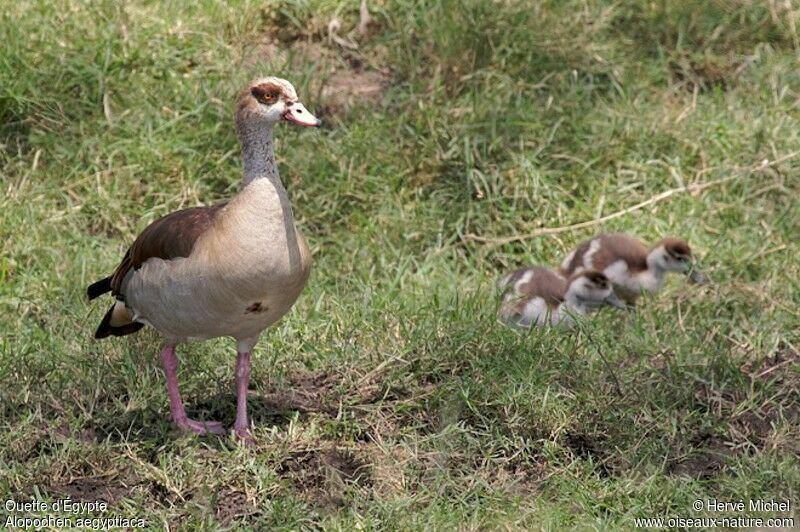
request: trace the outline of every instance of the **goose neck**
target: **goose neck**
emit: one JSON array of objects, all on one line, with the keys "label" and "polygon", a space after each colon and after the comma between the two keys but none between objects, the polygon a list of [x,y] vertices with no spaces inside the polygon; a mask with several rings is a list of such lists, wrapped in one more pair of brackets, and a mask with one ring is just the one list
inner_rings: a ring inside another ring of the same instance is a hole
[{"label": "goose neck", "polygon": [[242,157],[244,169],[243,183],[245,186],[254,180],[266,178],[274,182],[280,182],[280,178],[277,165],[275,160],[273,135],[272,126],[266,127],[260,124],[257,127],[247,123],[238,123],[237,127],[242,150]]}]

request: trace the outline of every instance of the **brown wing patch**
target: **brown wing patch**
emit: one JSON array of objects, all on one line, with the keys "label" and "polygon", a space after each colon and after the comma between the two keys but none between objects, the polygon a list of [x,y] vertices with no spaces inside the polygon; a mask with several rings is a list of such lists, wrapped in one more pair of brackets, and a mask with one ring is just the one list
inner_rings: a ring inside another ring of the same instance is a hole
[{"label": "brown wing patch", "polygon": [[597,237],[600,241],[600,248],[592,256],[592,265],[594,269],[602,271],[615,262],[619,260],[625,261],[628,266],[628,270],[634,272],[647,270],[647,248],[638,240],[628,235],[622,234],[605,234]]},{"label": "brown wing patch", "polygon": [[536,295],[541,296],[549,307],[554,308],[561,304],[564,300],[564,295],[567,288],[567,282],[563,277],[546,268],[542,268],[534,274]]},{"label": "brown wing patch", "polygon": [[529,268],[520,268],[513,271],[502,278],[499,284],[500,291],[504,293],[512,290],[515,284],[528,269]]},{"label": "brown wing patch", "polygon": [[515,280],[519,280],[526,271],[534,272],[529,281],[521,285],[516,291],[516,295],[521,296],[524,300],[522,307],[531,297],[541,297],[549,307],[554,308],[564,301],[564,295],[566,291],[567,285],[566,279],[560,275],[547,268],[537,266],[527,269],[520,270]]},{"label": "brown wing patch", "polygon": [[226,206],[228,202],[224,202],[211,206],[190,208],[172,213],[153,222],[139,235],[124,257],[111,279],[112,292],[115,296],[122,295],[120,291],[123,279],[131,269],[136,270],[140,268],[144,262],[151,258],[158,258],[166,260],[181,257],[188,257],[191,253],[198,238],[209,228],[220,211]]},{"label": "brown wing patch", "polygon": [[583,266],[583,262],[584,256],[588,250],[591,244],[591,240],[587,240],[582,243],[577,247],[571,260],[567,267],[567,269],[563,271],[568,275],[574,273],[576,269]]}]

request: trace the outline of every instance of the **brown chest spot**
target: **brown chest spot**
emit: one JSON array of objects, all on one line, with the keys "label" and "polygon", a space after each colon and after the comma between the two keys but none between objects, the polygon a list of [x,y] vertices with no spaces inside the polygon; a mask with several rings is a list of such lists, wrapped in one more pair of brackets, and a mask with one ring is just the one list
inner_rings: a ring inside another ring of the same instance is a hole
[{"label": "brown chest spot", "polygon": [[269,309],[260,302],[255,302],[250,305],[245,309],[245,313],[260,313],[265,312]]}]

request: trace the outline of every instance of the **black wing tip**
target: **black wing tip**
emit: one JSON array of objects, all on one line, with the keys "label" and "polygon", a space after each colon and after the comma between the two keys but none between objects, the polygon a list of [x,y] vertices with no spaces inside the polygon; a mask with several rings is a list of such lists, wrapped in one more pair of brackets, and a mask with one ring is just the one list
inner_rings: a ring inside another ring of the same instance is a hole
[{"label": "black wing tip", "polygon": [[111,283],[112,277],[110,276],[93,283],[87,287],[87,293],[89,300],[94,299],[105,293],[112,291]]},{"label": "black wing tip", "polygon": [[123,336],[135,333],[136,332],[144,327],[144,323],[132,322],[116,327],[110,325],[111,318],[114,310],[114,305],[108,310],[94,334],[94,339],[102,339],[111,336]]}]

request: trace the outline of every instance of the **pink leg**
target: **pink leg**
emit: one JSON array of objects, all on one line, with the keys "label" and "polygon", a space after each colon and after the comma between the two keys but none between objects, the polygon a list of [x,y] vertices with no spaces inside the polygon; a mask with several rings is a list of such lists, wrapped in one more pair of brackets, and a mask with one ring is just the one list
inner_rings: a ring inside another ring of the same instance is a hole
[{"label": "pink leg", "polygon": [[220,422],[201,422],[189,419],[185,411],[184,405],[179,390],[177,376],[177,370],[179,365],[179,361],[176,355],[174,345],[166,345],[161,353],[162,363],[164,367],[170,404],[171,419],[179,428],[201,434],[209,432],[221,434],[225,432]]},{"label": "pink leg", "polygon": [[247,413],[247,397],[250,372],[250,352],[242,352],[237,354],[236,371],[237,403],[237,413],[235,422],[233,427],[236,437],[248,444],[252,443],[253,439],[249,431],[249,425]]}]

